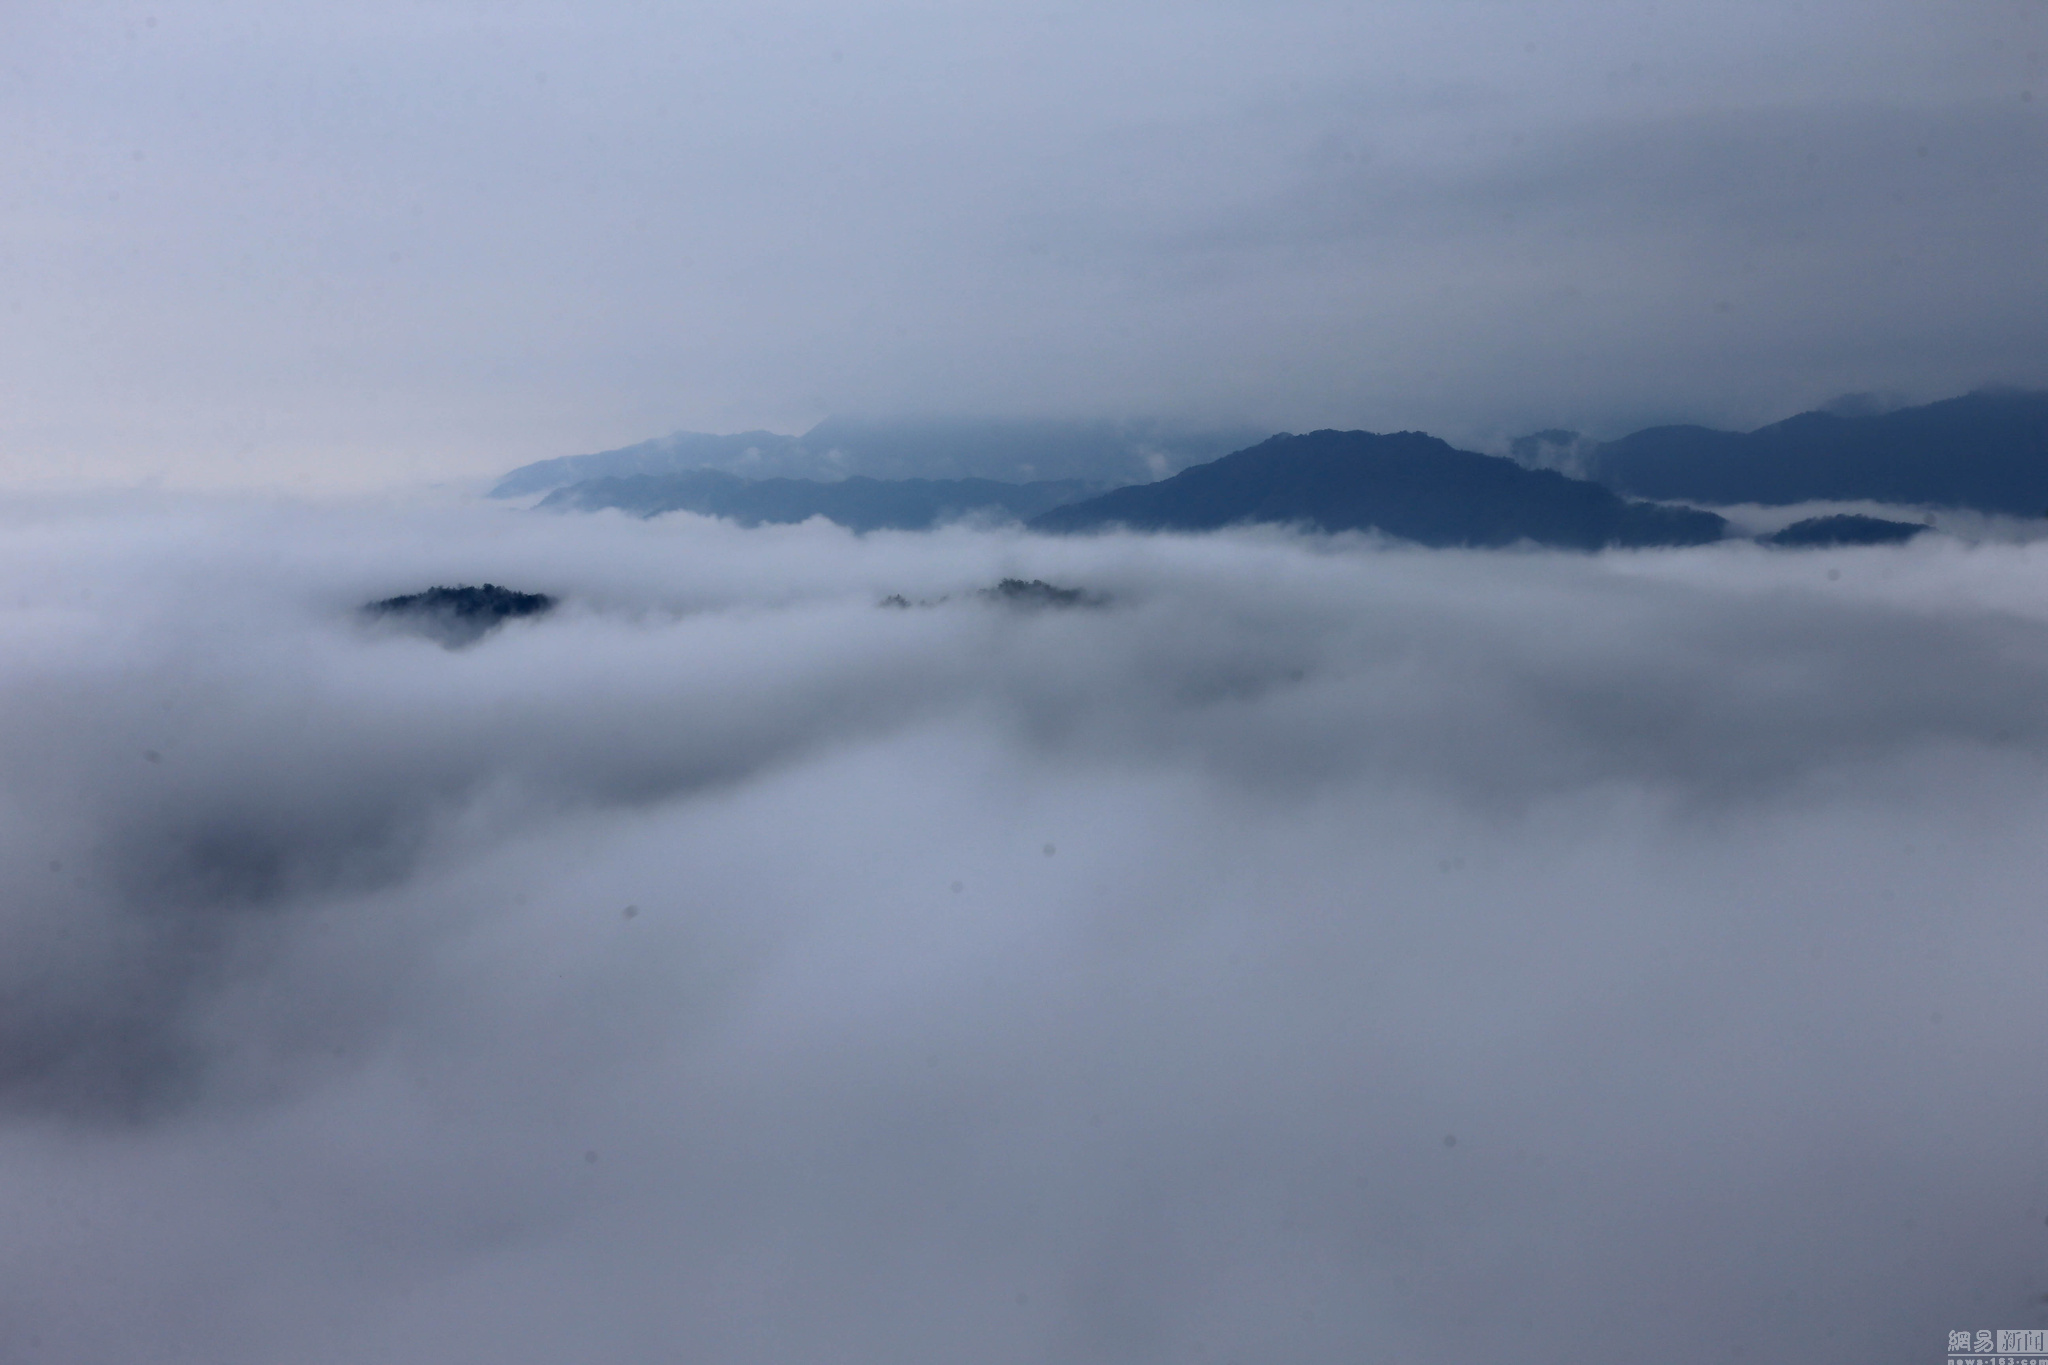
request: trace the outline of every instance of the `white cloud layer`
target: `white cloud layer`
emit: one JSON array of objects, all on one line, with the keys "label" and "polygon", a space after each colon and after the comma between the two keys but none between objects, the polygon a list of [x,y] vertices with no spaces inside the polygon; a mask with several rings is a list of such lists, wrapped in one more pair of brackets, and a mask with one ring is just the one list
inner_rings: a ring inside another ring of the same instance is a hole
[{"label": "white cloud layer", "polygon": [[[0,512],[0,1036],[0,1359],[246,1362],[872,1361],[1803,1360],[1935,1359],[1950,1328],[2040,1325],[2048,1286],[2040,888],[2048,877],[2048,554],[2035,545],[1770,553],[1744,546],[1605,557],[1419,552],[1273,536],[1065,540],[960,531],[914,536],[446,509],[135,499],[14,504]],[[360,624],[356,603],[448,581],[559,593],[565,606],[460,652]],[[1110,593],[1103,610],[1016,612],[963,596],[1012,573]],[[930,609],[879,610],[893,592],[952,600]]]}]

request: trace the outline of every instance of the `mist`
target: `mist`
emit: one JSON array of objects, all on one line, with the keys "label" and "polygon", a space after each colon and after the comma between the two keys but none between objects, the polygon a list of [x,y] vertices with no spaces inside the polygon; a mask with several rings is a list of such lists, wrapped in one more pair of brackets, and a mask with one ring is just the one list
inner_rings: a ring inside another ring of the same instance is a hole
[{"label": "mist", "polygon": [[[1356,537],[847,533],[821,523],[745,531],[690,515],[539,517],[493,507],[142,495],[10,501],[0,512],[1,890],[10,908],[0,960],[1,1359],[29,1361],[1304,1361],[1417,1358],[1934,1359],[1949,1328],[2039,1326],[2048,1315],[2048,1103],[2037,1084],[2048,739],[2048,561],[2041,546],[1923,538],[1903,547],[1779,554],[1748,545],[1598,555],[1419,551]],[[490,581],[562,601],[460,649],[362,617],[360,604],[441,584]],[[1028,610],[974,596],[1007,575],[1087,589],[1103,606]]]}]

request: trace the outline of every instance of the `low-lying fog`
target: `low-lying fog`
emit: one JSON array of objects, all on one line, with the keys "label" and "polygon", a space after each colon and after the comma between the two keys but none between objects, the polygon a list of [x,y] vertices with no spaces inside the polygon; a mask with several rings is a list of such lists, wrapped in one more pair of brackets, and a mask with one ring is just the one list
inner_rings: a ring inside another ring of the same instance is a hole
[{"label": "low-lying fog", "polygon": [[[0,1360],[542,1364],[576,1361],[803,1362],[1934,1361],[1952,1330],[2048,1324],[2048,925],[2048,548],[1928,538],[1901,548],[1783,554],[1744,545],[1641,554],[1451,553],[1285,537],[1043,539],[998,531],[856,536],[820,524],[746,531],[699,519],[138,499],[10,505],[0,516],[0,1220]],[[364,601],[486,580],[563,600],[460,651],[358,618]],[[1106,607],[1026,610],[972,595],[1008,575],[1108,594]]]}]

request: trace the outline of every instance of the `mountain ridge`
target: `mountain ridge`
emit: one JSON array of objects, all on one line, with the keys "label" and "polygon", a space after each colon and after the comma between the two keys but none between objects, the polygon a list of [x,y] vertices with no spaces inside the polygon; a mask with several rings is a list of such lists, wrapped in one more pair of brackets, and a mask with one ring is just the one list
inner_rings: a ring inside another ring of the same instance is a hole
[{"label": "mountain ridge", "polygon": [[1021,521],[1066,503],[1104,491],[1105,485],[1077,480],[1045,481],[1019,484],[980,479],[946,480],[911,479],[883,480],[859,476],[833,481],[780,478],[753,480],[718,470],[701,469],[672,474],[646,474],[585,480],[551,492],[537,504],[537,510],[566,511],[622,510],[645,518],[679,510],[727,518],[744,526],[799,523],[817,515],[854,530],[925,530],[949,521],[978,516]]},{"label": "mountain ridge", "polygon": [[[1743,434],[1690,425],[1651,427],[1573,453],[1574,469],[1624,495],[1724,505],[1785,505],[1813,501],[1869,501],[1910,506],[1960,507],[1990,513],[2038,516],[2048,507],[2048,392],[2016,389],[1984,389],[1938,402],[1880,412],[1807,411]],[[1571,433],[1546,432],[1538,437],[1561,437]]]},{"label": "mountain ridge", "polygon": [[1032,529],[1061,534],[1121,525],[1134,530],[1204,531],[1245,524],[1299,524],[1323,531],[1374,531],[1432,547],[1498,548],[1522,542],[1576,549],[1704,544],[1726,537],[1729,524],[1715,513],[1624,499],[1609,489],[1550,470],[1532,470],[1504,457],[1462,451],[1427,433],[1323,430],[1302,435],[1284,434],[1152,484],[1129,486],[1045,512],[1028,523]]},{"label": "mountain ridge", "polygon": [[986,479],[1007,484],[1082,479],[1109,485],[1147,481],[1246,446],[1267,434],[1266,429],[1227,425],[1208,426],[1154,419],[1094,420],[911,417],[880,419],[829,417],[798,437],[757,430],[723,436],[683,431],[612,450],[544,459],[507,472],[488,492],[493,499],[529,496],[599,477],[678,474],[706,468],[755,479],[792,478],[832,481],[858,476],[886,479]]}]

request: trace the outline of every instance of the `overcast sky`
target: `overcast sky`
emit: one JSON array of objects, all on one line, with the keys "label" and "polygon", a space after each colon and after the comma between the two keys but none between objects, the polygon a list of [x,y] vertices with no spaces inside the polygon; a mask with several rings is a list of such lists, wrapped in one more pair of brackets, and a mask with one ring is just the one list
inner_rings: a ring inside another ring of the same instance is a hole
[{"label": "overcast sky", "polygon": [[2046,381],[2048,8],[2037,0],[1838,0],[1700,5],[1377,0],[1373,3],[619,3],[88,4],[14,0],[0,24],[0,478],[350,484],[469,476],[684,428],[799,430],[829,412],[1203,416],[1288,428],[1420,426],[1474,444],[1557,423],[1609,435],[1658,419],[1756,425],[1853,389],[1933,399],[1982,383]]}]

